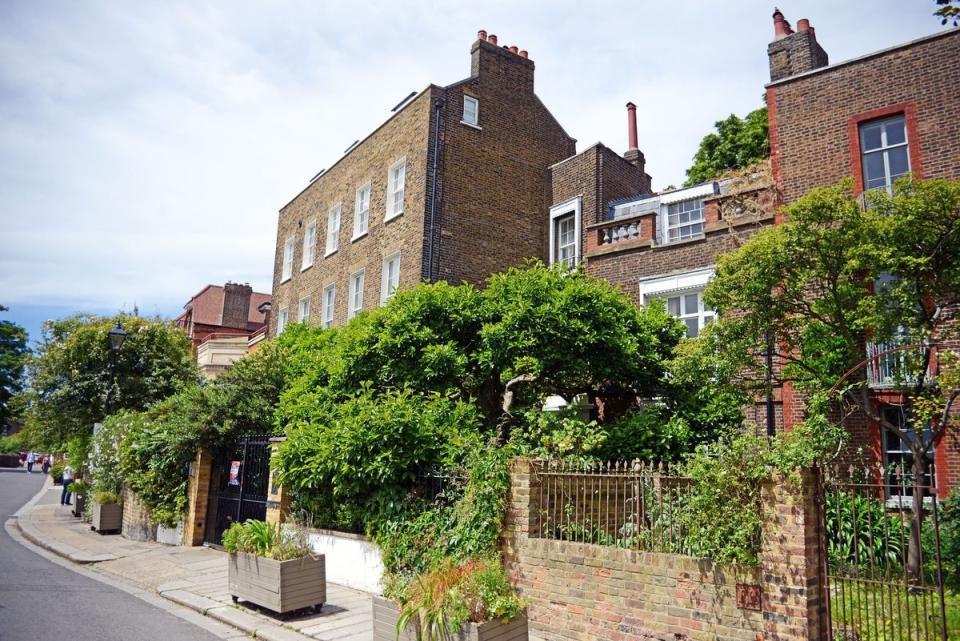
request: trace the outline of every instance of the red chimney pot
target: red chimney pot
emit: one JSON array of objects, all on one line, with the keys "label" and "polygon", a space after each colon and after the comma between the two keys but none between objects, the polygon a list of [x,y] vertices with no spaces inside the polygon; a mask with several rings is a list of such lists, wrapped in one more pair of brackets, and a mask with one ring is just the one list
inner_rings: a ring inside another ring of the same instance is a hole
[{"label": "red chimney pot", "polygon": [[528,51],[526,50],[520,50],[518,55],[522,58],[527,59],[528,57]]},{"label": "red chimney pot", "polygon": [[810,24],[808,19],[805,18],[798,20],[797,27],[797,31],[806,31],[810,28]]},{"label": "red chimney pot", "polygon": [[487,32],[484,30],[479,30],[477,36],[479,40],[487,41]]},{"label": "red chimney pot", "polygon": [[636,105],[629,101],[626,105],[628,116],[628,149],[631,150],[638,149],[637,125],[636,114]]},{"label": "red chimney pot", "polygon": [[773,14],[773,18],[775,30],[775,39],[779,39],[786,36],[786,21],[781,11],[777,8]]},{"label": "red chimney pot", "polygon": [[497,35],[491,33],[488,37],[488,42],[489,42],[494,45],[498,44],[497,43]]},{"label": "red chimney pot", "polygon": [[517,46],[513,45],[512,44],[509,48],[509,50],[511,53],[518,54],[519,49],[518,48]]}]

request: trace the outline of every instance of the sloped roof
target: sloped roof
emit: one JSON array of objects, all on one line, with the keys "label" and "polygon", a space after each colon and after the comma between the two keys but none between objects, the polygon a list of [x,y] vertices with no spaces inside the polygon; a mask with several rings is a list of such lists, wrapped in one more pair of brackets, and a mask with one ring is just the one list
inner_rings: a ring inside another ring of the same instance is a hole
[{"label": "sloped roof", "polygon": [[[184,312],[179,318],[183,317],[192,309],[192,322],[215,326],[222,325],[222,319],[224,296],[224,286],[209,284],[192,297],[184,307]],[[248,312],[248,323],[263,324],[263,314],[257,309],[261,304],[271,300],[271,295],[267,293],[253,292],[251,296]]]}]

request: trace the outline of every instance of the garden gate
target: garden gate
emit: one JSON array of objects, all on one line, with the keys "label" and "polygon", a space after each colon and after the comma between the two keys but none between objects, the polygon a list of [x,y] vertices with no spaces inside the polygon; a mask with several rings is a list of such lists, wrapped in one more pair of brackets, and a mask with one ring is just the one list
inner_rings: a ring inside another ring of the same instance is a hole
[{"label": "garden gate", "polygon": [[[860,470],[835,468],[822,470],[819,495],[823,568],[828,598],[824,602],[829,622],[829,639],[839,641],[946,641],[948,637],[940,548],[939,513],[935,481],[928,477],[929,486],[915,485],[902,468],[885,469],[878,467]],[[912,509],[914,491],[924,491],[921,527],[915,527]],[[911,540],[914,548],[911,558]]]},{"label": "garden gate", "polygon": [[269,436],[243,436],[219,455],[213,464],[210,482],[207,522],[204,539],[207,544],[220,545],[223,533],[234,522],[243,522],[249,519],[265,520],[266,515],[269,475],[269,464],[271,453]]}]

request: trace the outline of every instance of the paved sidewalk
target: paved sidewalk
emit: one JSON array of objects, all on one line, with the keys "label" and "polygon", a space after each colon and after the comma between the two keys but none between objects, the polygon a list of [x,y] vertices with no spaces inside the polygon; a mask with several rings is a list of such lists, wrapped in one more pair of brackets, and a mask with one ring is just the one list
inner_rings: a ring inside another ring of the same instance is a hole
[{"label": "paved sidewalk", "polygon": [[235,627],[253,636],[271,641],[288,641],[316,639],[324,641],[370,641],[372,637],[372,606],[369,594],[327,582],[328,601],[319,613],[284,620],[254,606],[234,605],[227,590],[227,554],[206,547],[185,547],[130,541],[119,535],[100,535],[90,530],[90,526],[70,514],[70,508],[58,505],[60,488],[51,487],[36,505],[28,506],[19,513],[17,524],[26,539],[63,557],[147,590]]}]

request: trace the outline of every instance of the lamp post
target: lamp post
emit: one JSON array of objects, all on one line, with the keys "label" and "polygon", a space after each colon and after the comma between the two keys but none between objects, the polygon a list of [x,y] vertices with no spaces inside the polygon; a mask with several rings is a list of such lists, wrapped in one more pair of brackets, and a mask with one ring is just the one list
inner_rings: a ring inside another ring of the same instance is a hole
[{"label": "lamp post", "polygon": [[126,339],[127,333],[122,329],[120,321],[118,320],[115,327],[110,330],[108,335],[109,339],[110,355],[110,372],[109,385],[105,403],[105,415],[109,415],[111,398],[114,386],[117,355]]}]

